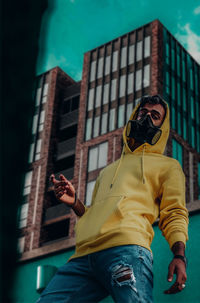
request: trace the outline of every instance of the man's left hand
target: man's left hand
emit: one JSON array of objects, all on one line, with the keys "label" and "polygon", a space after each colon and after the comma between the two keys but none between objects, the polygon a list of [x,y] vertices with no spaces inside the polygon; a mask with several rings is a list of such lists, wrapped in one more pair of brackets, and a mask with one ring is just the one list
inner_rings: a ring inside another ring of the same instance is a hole
[{"label": "man's left hand", "polygon": [[186,266],[184,262],[180,259],[173,259],[169,265],[168,270],[168,276],[167,278],[170,283],[173,279],[173,275],[176,274],[176,280],[174,284],[167,290],[164,291],[165,294],[174,294],[181,291],[185,287],[185,283],[187,279],[186,270]]}]

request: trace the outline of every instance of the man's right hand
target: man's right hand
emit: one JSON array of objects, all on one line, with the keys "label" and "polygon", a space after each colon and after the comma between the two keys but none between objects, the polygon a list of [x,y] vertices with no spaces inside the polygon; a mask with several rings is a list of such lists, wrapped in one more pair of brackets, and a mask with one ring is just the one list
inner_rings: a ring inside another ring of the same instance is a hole
[{"label": "man's right hand", "polygon": [[54,173],[50,177],[50,179],[54,186],[54,192],[56,197],[59,201],[64,203],[68,205],[69,206],[73,205],[75,201],[75,190],[73,186],[70,181],[67,180],[64,176],[65,175],[60,174],[59,178],[61,179],[56,181]]}]

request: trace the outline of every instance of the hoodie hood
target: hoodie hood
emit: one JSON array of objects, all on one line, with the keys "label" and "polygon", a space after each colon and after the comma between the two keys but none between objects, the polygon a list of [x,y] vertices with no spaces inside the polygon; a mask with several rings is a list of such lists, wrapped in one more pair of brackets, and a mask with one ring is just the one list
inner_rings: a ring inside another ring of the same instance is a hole
[{"label": "hoodie hood", "polygon": [[[151,145],[148,143],[141,144],[140,146],[133,151],[132,152],[128,145],[128,144],[131,139],[133,144],[135,140],[133,138],[129,138],[126,136],[126,132],[127,124],[126,125],[124,128],[123,134],[124,148],[124,152],[127,153],[133,153],[137,150],[138,151],[143,151],[145,145],[145,152],[154,153],[163,154],[166,146],[169,135],[170,127],[169,116],[170,116],[169,112],[169,108],[167,103],[165,101],[166,107],[166,114],[163,122],[160,128],[162,132],[161,136],[158,141],[155,145]],[[138,110],[140,106],[140,104],[139,102],[135,108],[134,108],[132,113],[130,116],[129,120],[134,120],[136,119]]]}]

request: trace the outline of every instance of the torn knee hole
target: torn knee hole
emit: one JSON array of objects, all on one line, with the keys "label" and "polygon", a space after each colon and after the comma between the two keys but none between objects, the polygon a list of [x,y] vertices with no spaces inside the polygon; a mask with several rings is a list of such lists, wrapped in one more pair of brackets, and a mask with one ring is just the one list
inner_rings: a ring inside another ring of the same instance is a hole
[{"label": "torn knee hole", "polygon": [[114,273],[115,274],[115,278],[116,278],[118,282],[125,281],[129,280],[129,278],[130,280],[133,273],[131,269],[127,267],[123,267],[121,268]]},{"label": "torn knee hole", "polygon": [[131,265],[127,265],[119,264],[121,265],[117,265],[112,268],[112,277],[113,281],[120,285],[132,283],[130,282],[136,282],[135,276],[134,275],[133,270]]}]

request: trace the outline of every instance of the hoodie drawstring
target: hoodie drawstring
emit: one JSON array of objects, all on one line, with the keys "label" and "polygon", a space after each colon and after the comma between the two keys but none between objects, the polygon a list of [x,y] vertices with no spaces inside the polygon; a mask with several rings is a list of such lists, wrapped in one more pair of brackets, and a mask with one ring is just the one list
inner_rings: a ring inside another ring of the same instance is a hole
[{"label": "hoodie drawstring", "polygon": [[[121,165],[122,160],[125,153],[124,149],[125,150],[124,146],[125,148],[125,144],[123,147],[123,148],[119,162],[113,177],[112,180],[111,185],[110,183],[110,187],[111,189],[113,185],[116,178],[118,172]],[[144,161],[144,154],[146,146],[144,144],[143,146],[142,155],[141,159],[141,163],[142,177],[142,183],[145,184],[145,176]]]},{"label": "hoodie drawstring", "polygon": [[142,155],[141,159],[142,173],[142,183],[145,184],[145,178],[144,163],[144,157],[145,145],[143,145]]},{"label": "hoodie drawstring", "polygon": [[112,181],[110,185],[110,188],[112,188],[114,182],[117,175],[119,169],[121,165],[122,160],[125,153],[124,148],[124,144],[123,147],[121,155],[120,160],[117,167],[114,175]]}]

